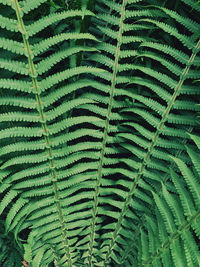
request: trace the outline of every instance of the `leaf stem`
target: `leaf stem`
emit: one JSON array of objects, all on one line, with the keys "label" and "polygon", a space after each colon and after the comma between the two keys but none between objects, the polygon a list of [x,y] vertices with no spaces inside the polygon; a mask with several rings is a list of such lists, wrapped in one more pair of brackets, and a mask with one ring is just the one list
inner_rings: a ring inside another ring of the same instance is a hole
[{"label": "leaf stem", "polygon": [[159,249],[154,253],[152,253],[152,255],[142,263],[142,266],[147,266],[153,263],[154,260],[161,257],[162,254],[170,247],[171,243],[172,243],[181,236],[182,233],[190,228],[191,224],[195,222],[195,220],[197,224],[197,220],[200,216],[200,210],[197,210],[197,211],[194,215],[187,219],[187,221],[182,224],[181,225],[177,231],[173,232],[167,240],[162,243]]},{"label": "leaf stem", "polygon": [[48,155],[49,167],[49,171],[51,178],[55,201],[57,207],[57,211],[61,229],[64,249],[65,251],[68,264],[67,266],[72,267],[72,261],[70,253],[68,237],[67,236],[67,230],[65,226],[63,212],[62,214],[62,209],[59,196],[59,191],[57,183],[57,176],[55,164],[52,147],[49,135],[49,132],[46,120],[40,95],[40,90],[39,85],[37,79],[37,72],[33,60],[33,54],[29,43],[28,36],[22,17],[22,12],[18,0],[11,0],[13,4],[15,9],[18,22],[19,29],[22,35],[25,51],[27,57],[29,70],[29,76],[31,77],[33,86],[33,91],[35,95],[41,125],[46,146],[46,150]]},{"label": "leaf stem", "polygon": [[200,48],[200,40],[199,40],[194,48],[193,52],[188,61],[186,64],[186,66],[181,75],[179,81],[176,86],[173,95],[172,95],[166,108],[163,113],[162,117],[157,127],[157,129],[153,137],[149,147],[148,150],[145,155],[134,182],[131,188],[125,201],[114,232],[110,243],[108,249],[105,259],[105,262],[107,262],[111,255],[111,253],[116,243],[116,240],[120,232],[121,226],[122,221],[128,209],[130,203],[135,192],[137,188],[137,186],[140,180],[143,176],[144,172],[150,161],[150,158],[153,152],[155,146],[157,142],[158,138],[162,131],[165,123],[167,120],[169,114],[173,106],[175,101],[179,94],[183,84],[189,71],[192,64]]},{"label": "leaf stem", "polygon": [[111,114],[113,104],[115,85],[116,87],[116,77],[118,72],[118,68],[120,55],[120,49],[122,42],[123,27],[123,23],[125,16],[125,8],[127,0],[123,0],[123,2],[121,8],[121,14],[119,27],[117,44],[115,54],[115,59],[113,69],[112,77],[111,81],[110,94],[109,100],[106,117],[104,131],[103,135],[102,146],[99,163],[95,190],[94,201],[94,205],[92,211],[92,215],[91,230],[89,246],[89,257],[88,255],[89,266],[92,266],[92,259],[93,251],[95,236],[95,228],[97,217],[99,200],[100,188],[102,177],[102,170],[104,162],[107,139],[109,131],[109,127]]}]

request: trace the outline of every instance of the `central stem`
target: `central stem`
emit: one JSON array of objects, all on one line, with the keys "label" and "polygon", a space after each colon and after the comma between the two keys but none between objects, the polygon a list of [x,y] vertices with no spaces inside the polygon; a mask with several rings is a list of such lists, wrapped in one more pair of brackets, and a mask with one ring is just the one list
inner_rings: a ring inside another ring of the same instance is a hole
[{"label": "central stem", "polygon": [[95,236],[95,228],[97,217],[98,208],[99,200],[100,188],[102,177],[102,170],[104,162],[106,145],[107,143],[107,136],[108,138],[110,120],[114,97],[114,92],[116,84],[116,79],[118,71],[119,60],[120,56],[120,49],[122,42],[123,27],[123,23],[125,16],[125,8],[127,0],[123,0],[123,2],[121,8],[121,14],[118,33],[117,44],[115,54],[115,59],[113,69],[112,77],[111,81],[110,94],[109,100],[106,117],[104,131],[103,135],[102,146],[98,168],[96,184],[95,188],[94,205],[92,211],[92,215],[91,230],[89,248],[89,254],[88,258],[89,262],[89,266],[92,266],[92,259],[93,251]]},{"label": "central stem", "polygon": [[67,266],[72,267],[72,262],[69,248],[69,244],[67,236],[67,230],[64,223],[64,218],[61,205],[59,196],[59,192],[57,184],[57,176],[54,158],[51,144],[49,136],[49,132],[47,124],[46,125],[46,120],[40,95],[40,90],[37,78],[38,75],[33,61],[33,54],[29,43],[28,36],[21,14],[22,14],[21,9],[19,5],[18,0],[12,0],[16,13],[19,28],[23,39],[25,50],[26,55],[28,60],[29,74],[32,80],[33,88],[39,113],[40,121],[43,132],[43,136],[45,141],[47,154],[48,154],[49,167],[49,171],[51,178],[53,190],[55,198],[55,202],[57,209],[58,217],[59,219],[62,236],[64,249],[68,263]]}]

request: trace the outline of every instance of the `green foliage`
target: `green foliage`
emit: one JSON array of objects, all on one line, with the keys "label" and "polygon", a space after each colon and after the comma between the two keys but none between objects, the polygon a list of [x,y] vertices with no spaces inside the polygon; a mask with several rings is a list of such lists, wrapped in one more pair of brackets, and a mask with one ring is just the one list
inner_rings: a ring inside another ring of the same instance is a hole
[{"label": "green foliage", "polygon": [[5,233],[4,222],[2,221],[0,221],[0,247],[1,251],[0,256],[0,262],[2,266],[12,266],[21,267],[21,262],[23,258],[23,253],[22,246],[18,241],[18,245],[12,233]]},{"label": "green foliage", "polygon": [[24,259],[31,267],[60,266],[167,266],[200,266],[200,169],[199,106],[200,54],[200,7],[193,0],[181,0],[173,2],[156,0],[90,0],[86,1],[40,0],[34,1],[0,0],[0,178],[0,265],[4,267],[11,266],[21,266]]}]

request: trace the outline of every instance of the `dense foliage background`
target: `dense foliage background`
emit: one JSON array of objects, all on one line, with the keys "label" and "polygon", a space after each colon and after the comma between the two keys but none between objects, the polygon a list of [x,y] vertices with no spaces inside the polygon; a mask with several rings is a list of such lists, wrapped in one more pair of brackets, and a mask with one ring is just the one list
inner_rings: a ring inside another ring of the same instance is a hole
[{"label": "dense foliage background", "polygon": [[195,267],[200,266],[200,139],[199,135],[200,85],[200,6],[198,1],[190,0],[165,1],[156,0],[0,0],[0,267],[29,266],[35,267],[52,266],[118,266]]}]

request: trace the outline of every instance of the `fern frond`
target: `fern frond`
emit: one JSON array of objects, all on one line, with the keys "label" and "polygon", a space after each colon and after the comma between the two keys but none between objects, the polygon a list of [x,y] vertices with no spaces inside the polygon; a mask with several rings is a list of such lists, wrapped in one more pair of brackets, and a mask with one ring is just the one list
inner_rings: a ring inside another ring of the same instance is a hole
[{"label": "fern frond", "polygon": [[[7,210],[7,214],[5,224],[8,231],[14,230],[16,236],[27,227],[31,227],[41,206],[45,212],[46,207],[54,219],[49,215],[49,222],[54,222],[54,233],[45,237],[46,230],[37,236],[38,244],[42,239],[53,244],[60,262],[69,264],[70,267],[76,259],[76,253],[68,247],[78,240],[73,235],[77,233],[72,231],[68,238],[67,233],[67,223],[88,215],[89,209],[85,199],[91,197],[91,193],[80,194],[80,199],[84,198],[84,205],[79,207],[88,211],[76,213],[70,206],[75,200],[66,206],[66,198],[70,198],[70,190],[66,195],[66,185],[59,184],[63,178],[74,176],[97,168],[96,162],[91,162],[90,165],[80,162],[87,154],[78,152],[76,147],[70,146],[66,149],[66,142],[89,135],[101,137],[97,130],[88,134],[88,128],[62,135],[61,133],[76,125],[88,123],[88,118],[80,116],[76,123],[67,120],[68,125],[60,126],[74,108],[87,103],[97,103],[87,98],[71,100],[66,96],[85,87],[84,83],[72,84],[71,80],[74,76],[88,73],[94,73],[100,69],[83,66],[78,66],[73,69],[64,68],[49,75],[48,71],[57,63],[66,58],[83,51],[94,51],[94,49],[83,46],[78,46],[73,49],[64,47],[60,53],[55,51],[45,62],[37,59],[38,55],[47,51],[54,46],[68,40],[81,40],[85,39],[96,40],[90,33],[61,33],[48,39],[31,44],[30,38],[55,22],[59,22],[67,18],[73,18],[77,16],[82,16],[82,11],[77,10],[50,15],[28,26],[24,22],[23,14],[38,8],[44,1],[37,1],[30,3],[26,1],[20,2],[16,0],[13,4],[17,19],[16,26],[21,34],[23,43],[9,39],[1,38],[1,47],[17,55],[26,56],[26,64],[24,58],[15,65],[15,61],[1,59],[1,67],[18,75],[16,79],[10,78],[1,80],[1,87],[8,96],[11,91],[11,96],[2,98],[1,102],[5,110],[1,115],[1,122],[11,122],[8,129],[1,130],[1,137],[3,141],[3,148],[0,155],[5,157],[1,165],[1,171],[13,168],[12,175],[3,178],[7,187],[1,186],[1,192],[5,194],[3,199],[1,213]],[[44,222],[39,222],[33,226],[33,236],[39,227],[46,227]],[[86,156],[87,162],[97,157],[95,150]],[[9,31],[14,31],[12,19],[10,26],[5,28],[5,19],[0,26]],[[33,261],[37,261],[38,249],[37,244],[33,250]],[[46,258],[50,251],[48,248],[42,255],[44,263],[48,262]],[[59,92],[52,96],[53,88],[57,87]],[[54,105],[54,102],[62,101],[64,97],[67,102]],[[69,91],[62,85],[68,80]],[[98,122],[99,118],[92,117],[90,121]],[[29,186],[23,191],[25,179]],[[18,139],[13,143],[9,143],[13,137]],[[18,152],[12,157],[12,148]],[[42,68],[46,63],[50,64],[49,68]],[[26,75],[28,79],[24,81],[21,75]],[[93,15],[88,10],[84,15]],[[92,149],[96,147],[94,141],[91,145]],[[25,163],[27,169],[20,167]],[[10,106],[11,112],[5,109]],[[71,166],[78,162],[77,167]],[[18,122],[13,127],[12,122]],[[46,89],[50,94],[46,95]],[[47,196],[52,197],[48,201]],[[39,202],[35,204],[38,197]]]},{"label": "fern frond", "polygon": [[[132,97],[133,107],[128,109],[123,110],[128,114],[132,113],[139,115],[142,119],[147,128],[151,127],[150,129],[156,129],[155,134],[149,143],[145,138],[152,135],[146,133],[143,138],[139,139],[136,132],[132,135],[135,137],[130,137],[130,135],[120,134],[119,136],[124,136],[128,137],[129,144],[122,144],[123,147],[131,151],[131,147],[130,143],[134,142],[132,153],[136,159],[136,163],[141,160],[141,164],[132,186],[128,194],[119,218],[112,235],[110,245],[109,243],[106,261],[111,256],[115,245],[118,249],[117,238],[120,233],[122,222],[124,219],[126,214],[126,210],[130,208],[131,199],[135,194],[137,185],[142,177],[145,178],[146,174],[146,168],[150,168],[151,175],[147,177],[154,175],[151,169],[159,168],[157,163],[153,165],[154,158],[158,158],[159,160],[170,161],[165,155],[165,151],[162,155],[158,149],[160,136],[164,134],[164,126],[168,121],[169,124],[179,125],[183,124],[196,126],[194,119],[187,117],[187,115],[183,113],[183,117],[180,115],[171,114],[174,105],[182,90],[183,82],[187,79],[187,75],[193,67],[194,58],[195,58],[199,50],[199,40],[193,51],[194,51],[190,57],[185,63],[186,66],[175,85],[173,80],[169,79],[168,75],[164,75],[148,68],[147,72],[141,65],[135,66],[134,64],[124,65],[120,68],[121,71],[132,70],[134,71],[139,70],[157,80],[155,84],[159,83],[159,84],[163,83],[165,85],[158,91],[162,91],[166,90],[167,94],[173,89],[171,96],[167,103],[165,110],[161,107],[151,100],[144,98],[140,102],[141,96],[137,96]],[[183,45],[185,45],[192,50],[193,45],[188,38],[175,33],[174,29],[160,22],[156,22],[152,19],[143,19],[140,21],[151,22],[165,31],[179,38]],[[168,225],[168,231],[175,231],[175,224],[173,225]],[[149,113],[149,108],[153,108],[155,112]],[[165,222],[173,221],[169,218],[165,218]],[[181,145],[178,147],[174,146],[174,149],[181,149]],[[163,207],[164,203],[160,202],[159,206]],[[166,214],[165,209],[162,211],[162,215]],[[140,105],[134,101],[139,99]],[[134,77],[129,81],[134,83]],[[143,150],[135,148],[141,146]],[[163,201],[156,198],[155,201]],[[136,169],[131,164],[130,167]],[[169,143],[173,144],[171,139]],[[134,121],[134,126],[137,125]],[[167,170],[162,170],[167,173]],[[170,152],[174,154],[174,151]],[[135,201],[139,201],[136,198]],[[129,129],[127,129],[128,133]]]},{"label": "fern frond", "polygon": [[53,66],[57,64],[64,59],[68,58],[69,57],[74,54],[84,51],[95,51],[97,50],[93,48],[81,47],[73,47],[71,48],[65,49],[62,51],[60,51],[40,61],[36,66],[37,71],[39,75],[40,75],[50,70]]},{"label": "fern frond", "polygon": [[3,48],[5,50],[10,51],[19,55],[25,55],[25,53],[24,49],[23,44],[17,41],[15,41],[5,38],[1,37],[0,40],[0,48]]},{"label": "fern frond", "polygon": [[161,266],[195,267],[200,265],[199,241],[200,237],[200,190],[199,177],[200,173],[199,140],[199,71],[200,63],[199,17],[200,7],[195,1],[183,0],[174,2],[153,0],[78,0],[74,1],[40,0],[0,0],[0,70],[0,214],[0,266],[9,266],[27,264],[34,267],[59,266],[119,266],[124,267]]},{"label": "fern frond", "polygon": [[13,61],[5,59],[0,59],[0,68],[5,69],[6,69],[15,73],[18,73],[24,75],[29,75],[28,72],[28,70],[26,66],[23,62]]},{"label": "fern frond", "polygon": [[42,4],[48,1],[46,0],[38,0],[40,1],[33,0],[31,3],[27,0],[23,0],[25,1],[21,1],[20,4],[21,8],[19,6],[20,11],[21,10],[22,14],[25,13],[23,14],[27,14],[31,11],[37,8]]},{"label": "fern frond", "polygon": [[[103,174],[103,165],[106,164],[105,159],[105,151],[107,144],[108,140],[109,129],[111,117],[111,113],[113,106],[114,95],[116,84],[116,77],[118,72],[118,68],[120,52],[120,48],[122,44],[122,33],[123,23],[125,16],[125,12],[126,0],[124,0],[121,6],[121,15],[119,23],[118,39],[115,52],[115,58],[114,58],[112,74],[110,82],[111,83],[110,87],[108,109],[107,107],[106,117],[103,136],[102,145],[97,174],[96,184],[95,188],[94,203],[92,211],[91,228],[89,247],[88,264],[91,265],[93,261],[93,254],[95,239],[95,232],[97,216],[98,213],[101,214],[101,207],[100,209],[99,205],[101,202],[99,195],[100,195],[100,190],[101,182]],[[115,24],[116,20],[115,20],[108,21],[112,24]],[[109,216],[111,216],[111,218],[114,212],[110,211],[109,212]],[[112,37],[116,38],[116,34],[111,34],[111,38]],[[96,59],[98,63],[98,56]],[[105,61],[105,57],[103,61],[104,63]],[[108,203],[111,204],[112,207],[112,203]],[[116,218],[114,214],[114,218]]]},{"label": "fern frond", "polygon": [[[48,16],[46,16],[37,21],[26,27],[27,32],[30,38],[31,37],[35,35],[46,28],[53,24],[62,20],[64,20],[76,17],[77,16],[81,17],[83,14],[84,13],[80,10],[72,10],[74,11],[69,11],[57,13],[52,14]],[[84,14],[86,16],[90,16],[94,15],[93,13],[88,10],[86,10]],[[30,5],[29,6],[30,8]]]},{"label": "fern frond", "polygon": [[[155,262],[164,264],[166,262],[164,254],[168,252],[168,258],[174,262],[174,266],[187,266],[189,265],[194,266],[199,264],[200,258],[199,250],[195,241],[194,231],[199,239],[198,223],[200,214],[199,207],[199,196],[197,201],[197,199],[191,184],[195,183],[196,190],[199,192],[200,184],[195,182],[197,177],[195,177],[196,173],[193,173],[188,166],[184,165],[180,159],[174,158],[175,161],[185,181],[181,181],[181,180],[174,171],[171,171],[171,176],[174,184],[178,191],[178,195],[169,192],[164,185],[162,187],[163,197],[160,197],[154,193],[154,197],[159,211],[162,217],[162,220],[160,220],[158,211],[156,214],[156,218],[153,218],[154,222],[158,224],[157,228],[162,234],[157,242],[157,245],[150,255],[146,255],[148,260],[142,259],[141,266],[147,266],[151,265]],[[148,250],[148,243],[158,238],[156,234],[154,237],[148,236],[149,241],[146,244]],[[176,247],[174,247],[179,245],[179,247],[184,247],[184,253]],[[187,172],[191,174],[189,176],[184,174]],[[177,257],[181,252],[181,258]]]},{"label": "fern frond", "polygon": [[21,263],[23,254],[22,246],[21,242],[17,244],[17,242],[15,242],[13,233],[9,233],[9,235],[5,235],[4,230],[4,225],[3,221],[0,221],[1,226],[0,237],[0,248],[1,246],[0,262],[1,266],[11,266],[13,265],[17,267],[21,267]]},{"label": "fern frond", "polygon": [[13,32],[19,32],[19,28],[17,26],[17,21],[13,19],[7,18],[1,15],[0,16],[0,26],[3,30],[4,28],[6,29]]},{"label": "fern frond", "polygon": [[32,54],[34,54],[30,56],[35,56],[35,57],[43,53],[51,47],[64,41],[70,40],[85,39],[92,40],[96,41],[96,38],[92,35],[88,33],[61,33],[61,34],[51,37],[41,41],[40,42],[35,44],[32,49]]}]

